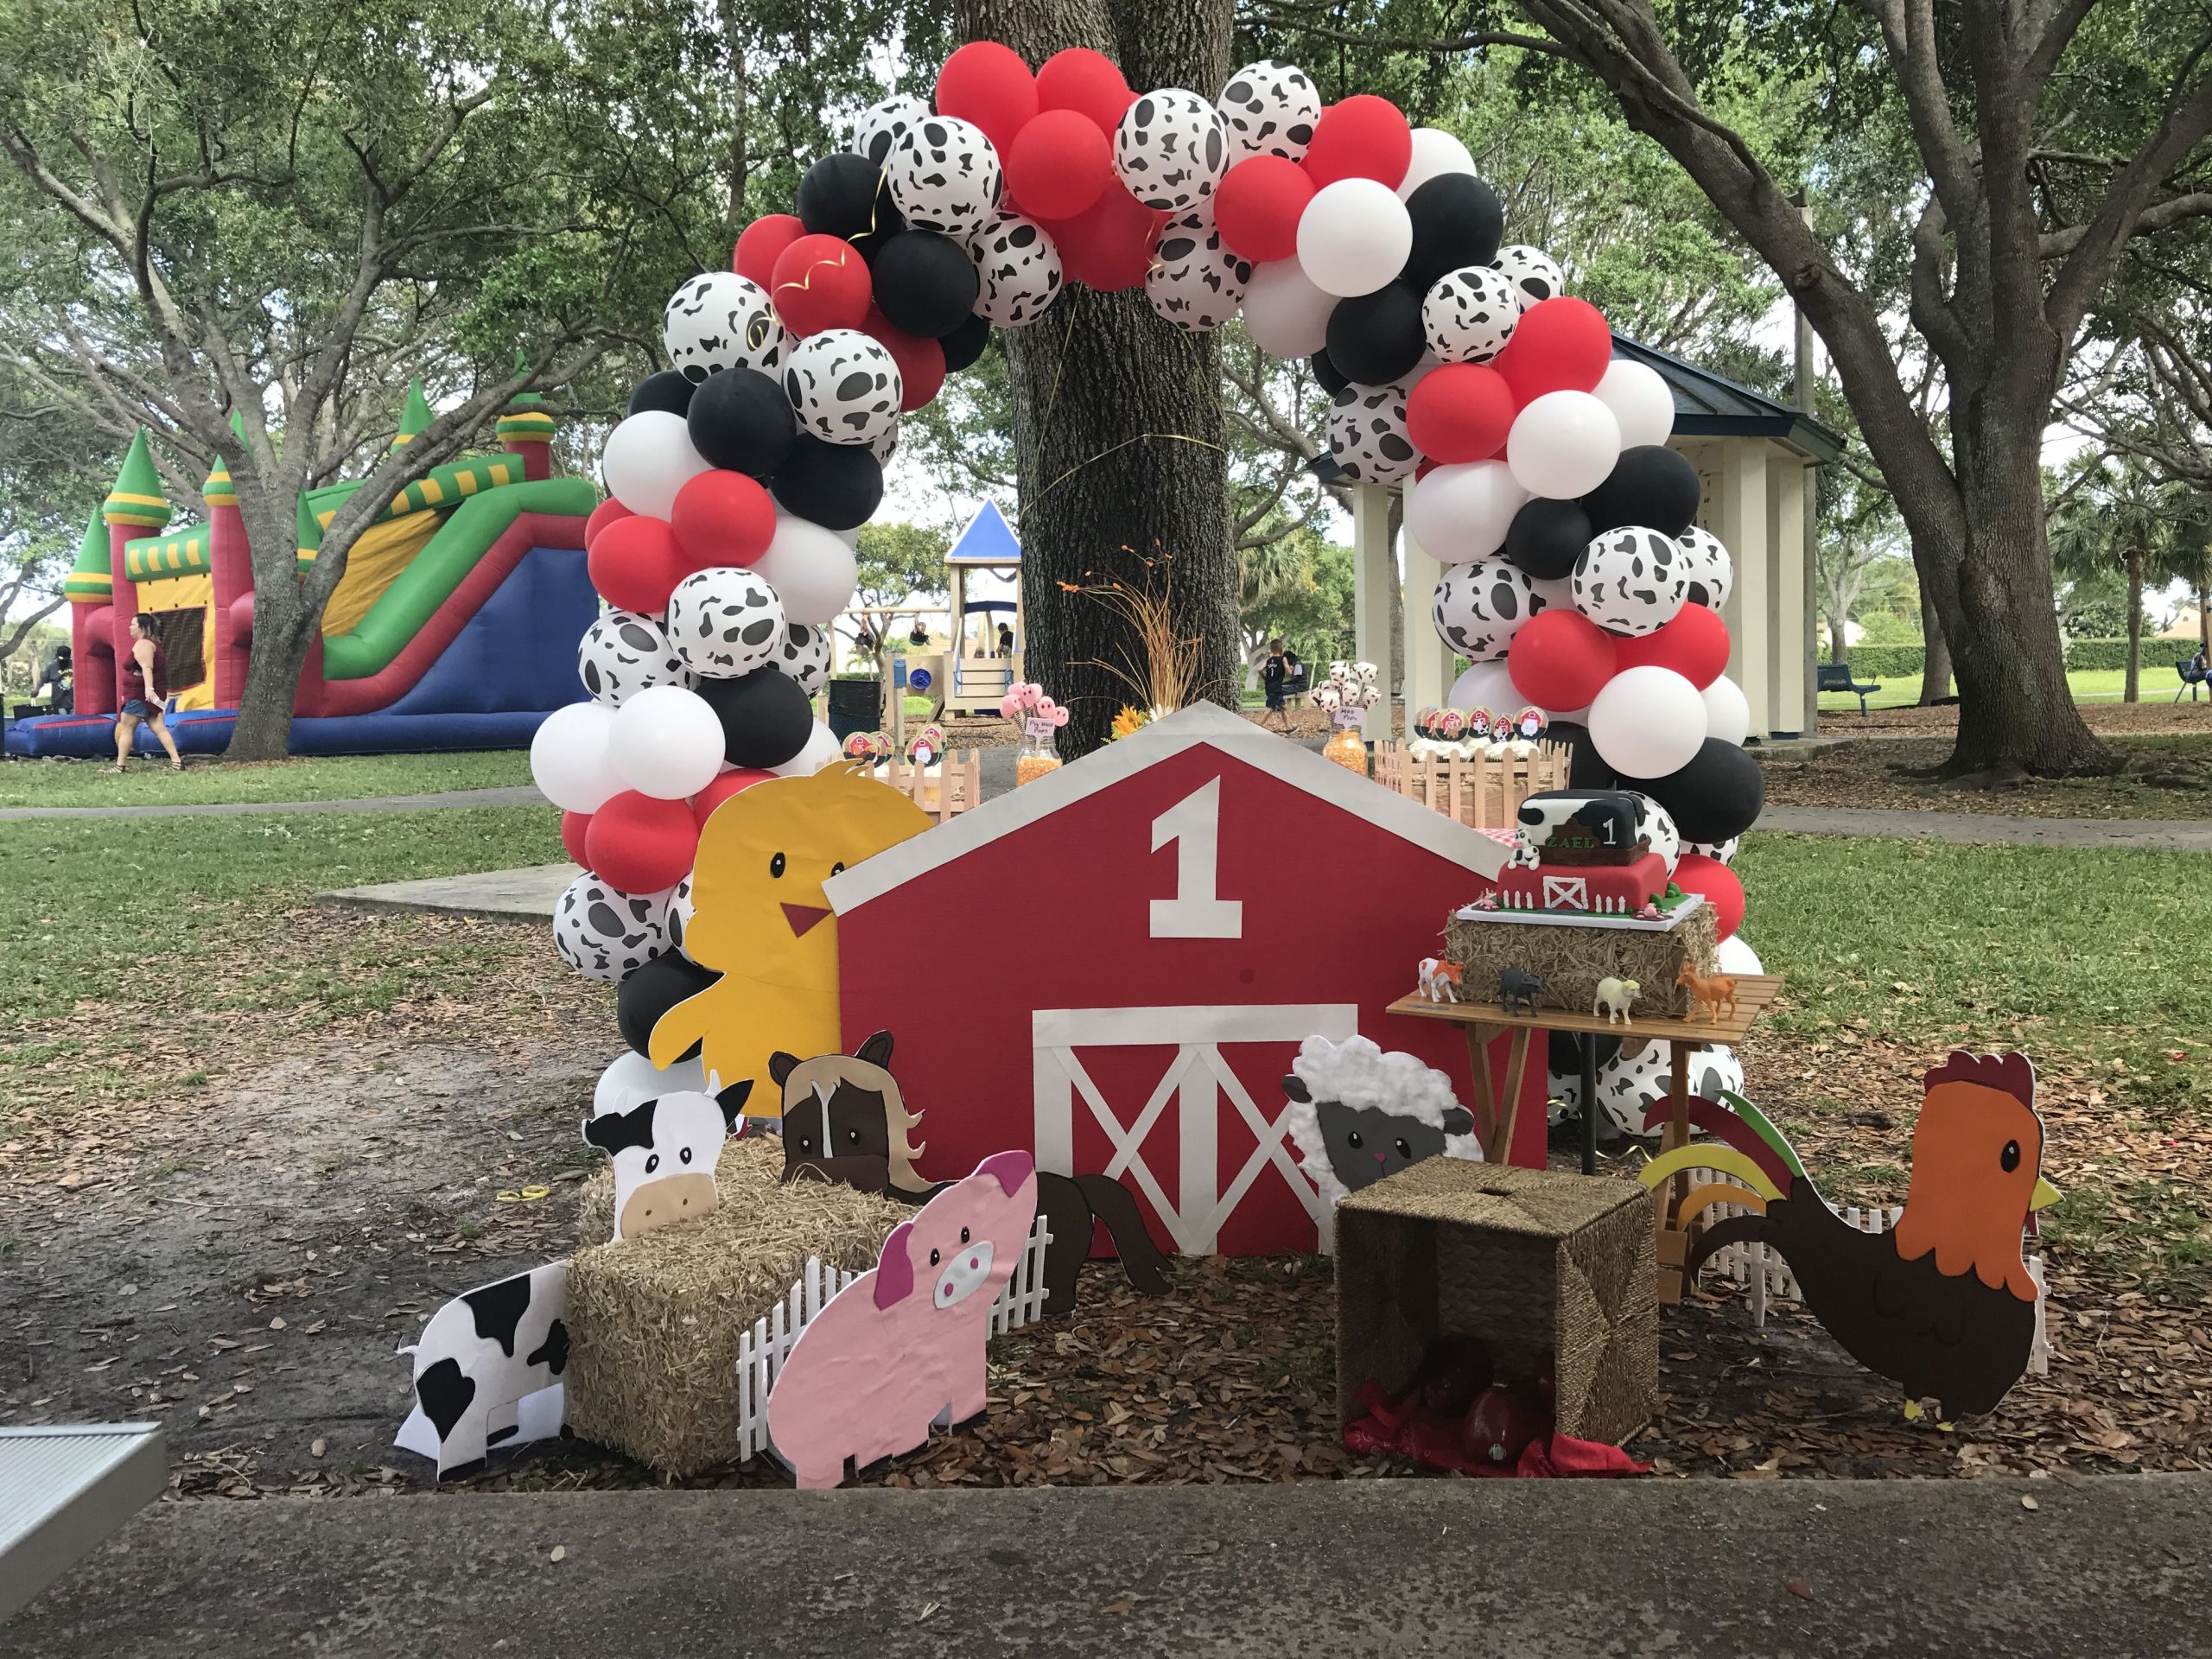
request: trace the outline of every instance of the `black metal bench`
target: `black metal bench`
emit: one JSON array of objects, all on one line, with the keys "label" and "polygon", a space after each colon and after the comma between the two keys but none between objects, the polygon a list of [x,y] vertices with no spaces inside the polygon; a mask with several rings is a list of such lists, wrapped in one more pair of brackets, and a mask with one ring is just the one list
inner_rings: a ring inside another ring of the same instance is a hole
[{"label": "black metal bench", "polygon": [[2176,666],[2181,683],[2172,701],[2177,703],[2185,690],[2193,702],[2196,700],[2196,688],[2212,679],[2204,670],[2198,668],[2193,658],[2177,661]]},{"label": "black metal bench", "polygon": [[1854,681],[1849,664],[1818,664],[1816,673],[1816,693],[1837,692],[1855,695],[1859,697],[1863,719],[1867,714],[1866,699],[1869,695],[1878,692],[1882,688],[1879,683],[1859,683]]}]

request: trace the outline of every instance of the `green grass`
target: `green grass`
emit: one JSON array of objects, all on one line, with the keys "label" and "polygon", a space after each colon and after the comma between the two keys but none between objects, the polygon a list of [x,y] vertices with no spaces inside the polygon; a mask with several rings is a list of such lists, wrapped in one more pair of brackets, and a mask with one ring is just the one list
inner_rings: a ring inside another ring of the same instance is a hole
[{"label": "green grass", "polygon": [[[2154,653],[2147,641],[2138,683],[2141,701],[2164,702],[2171,700],[2181,684],[2174,664],[2195,648],[2181,649],[2183,642],[2164,641],[2159,645],[2177,647]],[[2124,692],[2124,671],[2071,671],[2067,677],[2075,702],[2120,702]],[[1915,706],[1919,702],[1920,675],[1884,676],[1860,671],[1857,676],[1861,683],[1878,682],[1882,689],[1867,698],[1869,709]],[[1858,712],[1858,697],[1840,693],[1821,694],[1818,708],[1825,715]]]},{"label": "green grass", "polygon": [[2101,1067],[2123,1066],[2110,1086],[2116,1096],[2156,1116],[2212,1110],[2212,974],[2202,970],[2212,931],[2212,856],[2155,851],[1942,844],[1754,835],[1737,863],[1751,899],[1744,932],[1764,958],[1786,971],[1792,1008],[1777,1017],[1783,1027],[1812,1033],[1857,1020],[1909,1040],[1940,1039],[2049,1050]]},{"label": "green grass", "polygon": [[0,766],[0,807],[241,804],[361,798],[528,784],[531,780],[526,750],[454,753],[316,757],[251,765],[232,765],[207,757],[188,757],[182,773],[170,772],[164,762],[134,759],[125,774],[116,777],[100,763],[78,760],[14,760]]}]

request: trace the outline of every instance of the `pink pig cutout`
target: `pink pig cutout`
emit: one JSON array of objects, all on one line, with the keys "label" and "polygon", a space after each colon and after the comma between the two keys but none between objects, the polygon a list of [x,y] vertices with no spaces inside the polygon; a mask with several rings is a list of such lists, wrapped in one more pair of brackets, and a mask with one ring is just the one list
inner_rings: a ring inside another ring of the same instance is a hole
[{"label": "pink pig cutout", "polygon": [[769,1436],[803,1490],[841,1484],[848,1459],[857,1470],[923,1446],[938,1415],[948,1409],[956,1426],[982,1413],[986,1396],[986,1349],[990,1311],[1025,1252],[1035,1217],[1037,1187],[1033,1159],[1026,1152],[1007,1151],[986,1158],[969,1176],[944,1189],[887,1236],[878,1265],[834,1297],[797,1339],[772,1389],[767,1408]]}]

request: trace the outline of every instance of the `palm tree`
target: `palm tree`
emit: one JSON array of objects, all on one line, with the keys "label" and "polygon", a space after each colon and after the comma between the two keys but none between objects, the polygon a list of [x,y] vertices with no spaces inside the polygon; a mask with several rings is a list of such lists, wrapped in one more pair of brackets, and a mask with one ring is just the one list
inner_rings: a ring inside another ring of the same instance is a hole
[{"label": "palm tree", "polygon": [[2047,527],[2055,567],[2061,574],[2082,578],[2119,571],[2126,581],[2126,651],[2123,698],[2126,702],[2139,702],[2144,593],[2147,584],[2186,578],[2209,557],[2203,502],[2175,481],[2162,479],[2139,460],[2097,456],[2082,458],[2069,468],[2048,512]]}]

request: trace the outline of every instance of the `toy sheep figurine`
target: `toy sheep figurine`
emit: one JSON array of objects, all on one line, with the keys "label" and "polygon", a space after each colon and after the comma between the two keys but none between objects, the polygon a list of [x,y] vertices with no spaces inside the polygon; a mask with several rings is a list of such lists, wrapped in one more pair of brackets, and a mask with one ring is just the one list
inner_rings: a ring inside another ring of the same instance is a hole
[{"label": "toy sheep figurine", "polygon": [[1483,1156],[1471,1114],[1458,1103],[1449,1078],[1408,1053],[1383,1052],[1371,1040],[1354,1035],[1339,1045],[1317,1036],[1306,1039],[1282,1086],[1292,1104],[1283,1121],[1304,1170],[1328,1208],[1319,1226],[1320,1251],[1333,1252],[1333,1206],[1351,1192],[1363,1190],[1413,1163],[1439,1154],[1480,1161]]},{"label": "toy sheep figurine", "polygon": [[1640,992],[1640,984],[1637,980],[1610,977],[1600,979],[1596,988],[1592,1014],[1605,1014],[1609,1025],[1628,1020],[1630,1016],[1634,1000]]}]

